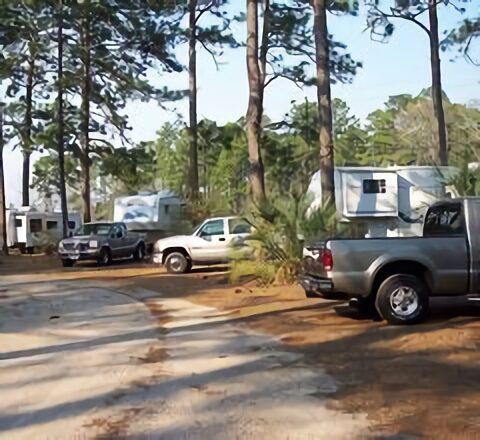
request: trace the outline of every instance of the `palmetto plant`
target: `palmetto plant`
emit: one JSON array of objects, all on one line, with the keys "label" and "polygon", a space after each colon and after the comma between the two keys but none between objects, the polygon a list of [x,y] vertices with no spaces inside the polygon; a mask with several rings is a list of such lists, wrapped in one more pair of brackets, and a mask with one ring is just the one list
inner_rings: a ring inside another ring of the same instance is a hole
[{"label": "palmetto plant", "polygon": [[302,268],[304,242],[318,241],[345,231],[345,226],[339,223],[339,219],[334,204],[329,204],[313,211],[310,209],[311,201],[309,197],[299,193],[291,193],[284,196],[279,196],[263,206],[252,209],[246,219],[254,226],[254,231],[247,241],[252,250],[257,265],[268,264],[274,266],[277,274],[277,281],[290,283],[294,281],[298,272]]}]

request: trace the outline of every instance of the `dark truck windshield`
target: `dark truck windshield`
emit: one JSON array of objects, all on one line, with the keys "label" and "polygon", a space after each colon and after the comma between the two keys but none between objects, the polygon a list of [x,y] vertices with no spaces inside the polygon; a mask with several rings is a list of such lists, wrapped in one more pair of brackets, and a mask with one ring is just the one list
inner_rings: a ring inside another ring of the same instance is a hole
[{"label": "dark truck windshield", "polygon": [[460,204],[451,204],[443,206],[435,206],[430,209],[427,214],[424,226],[424,237],[439,236],[463,235],[465,231],[463,214],[462,209],[462,205]]},{"label": "dark truck windshield", "polygon": [[80,227],[75,233],[74,235],[77,236],[101,235],[105,236],[109,234],[112,225],[107,223],[105,224],[97,223],[99,224],[85,224]]}]

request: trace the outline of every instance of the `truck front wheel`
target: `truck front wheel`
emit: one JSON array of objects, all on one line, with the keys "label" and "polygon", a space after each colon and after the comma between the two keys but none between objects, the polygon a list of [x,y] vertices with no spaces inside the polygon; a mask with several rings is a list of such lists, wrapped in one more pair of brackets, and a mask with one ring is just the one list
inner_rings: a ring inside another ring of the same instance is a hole
[{"label": "truck front wheel", "polygon": [[428,315],[429,303],[429,294],[428,289],[424,282],[417,276],[405,274],[397,274],[389,277],[381,284],[376,297],[376,308],[381,317],[389,323],[394,325],[415,324],[424,321]]},{"label": "truck front wheel", "polygon": [[166,258],[165,262],[165,266],[168,272],[174,274],[182,274],[190,271],[192,266],[190,261],[183,253],[179,252],[171,252]]}]

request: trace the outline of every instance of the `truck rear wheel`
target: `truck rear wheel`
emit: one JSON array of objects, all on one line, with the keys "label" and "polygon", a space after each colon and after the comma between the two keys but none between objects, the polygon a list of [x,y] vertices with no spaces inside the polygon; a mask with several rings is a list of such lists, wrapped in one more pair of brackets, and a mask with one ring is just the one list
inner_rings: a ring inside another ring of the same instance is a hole
[{"label": "truck rear wheel", "polygon": [[191,268],[191,263],[183,253],[179,252],[172,252],[166,257],[165,264],[168,273],[177,274],[182,274],[188,272]]},{"label": "truck rear wheel", "polygon": [[389,277],[381,284],[376,297],[376,308],[381,317],[389,323],[394,325],[415,324],[424,321],[428,315],[429,303],[429,294],[428,289],[424,282],[416,276],[405,274],[397,274]]}]

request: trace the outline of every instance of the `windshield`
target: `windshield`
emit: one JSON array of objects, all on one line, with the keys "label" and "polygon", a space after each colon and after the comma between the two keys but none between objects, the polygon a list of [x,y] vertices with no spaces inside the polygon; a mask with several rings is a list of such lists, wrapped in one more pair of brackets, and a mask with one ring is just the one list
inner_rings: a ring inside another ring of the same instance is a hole
[{"label": "windshield", "polygon": [[111,224],[84,224],[76,231],[74,235],[76,236],[95,235],[108,235],[111,228]]}]

